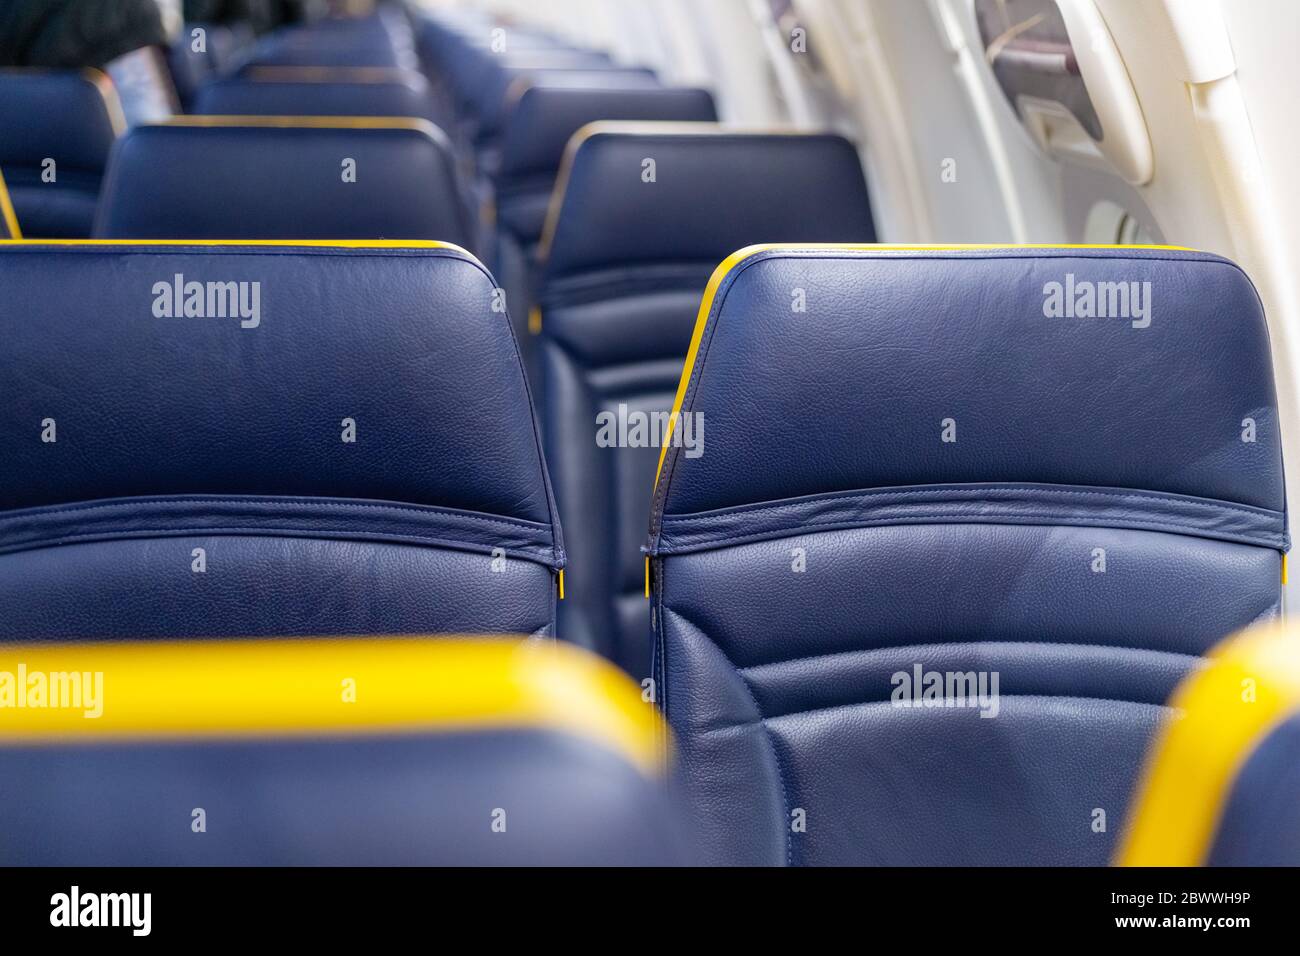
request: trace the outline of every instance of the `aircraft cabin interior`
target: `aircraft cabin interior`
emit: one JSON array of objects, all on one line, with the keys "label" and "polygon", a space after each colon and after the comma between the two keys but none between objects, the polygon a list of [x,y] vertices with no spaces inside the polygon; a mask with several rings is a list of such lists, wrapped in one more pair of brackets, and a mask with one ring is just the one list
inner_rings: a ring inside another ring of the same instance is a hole
[{"label": "aircraft cabin interior", "polygon": [[[1300,865],[1300,632],[1287,620],[1288,479],[1300,459],[1300,126],[1295,123],[1300,3],[1283,0],[11,0],[0,6],[0,867],[654,866],[659,867],[1284,867]],[[84,911],[75,886],[49,918],[74,927]]]}]

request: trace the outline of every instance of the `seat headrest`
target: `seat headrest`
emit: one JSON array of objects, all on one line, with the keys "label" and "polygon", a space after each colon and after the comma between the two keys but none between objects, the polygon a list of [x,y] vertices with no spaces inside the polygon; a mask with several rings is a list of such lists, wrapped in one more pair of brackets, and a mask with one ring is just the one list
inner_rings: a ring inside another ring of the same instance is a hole
[{"label": "seat headrest", "polygon": [[870,203],[860,160],[854,145],[842,136],[827,133],[741,132],[703,124],[601,123],[584,127],[570,143],[551,204],[542,240],[545,279],[639,264],[719,261],[736,248],[760,242],[843,241],[871,242],[874,238]]},{"label": "seat headrest", "polygon": [[415,120],[318,118],[188,117],[176,123],[133,127],[117,144],[105,180],[94,235],[105,238],[160,239],[437,239],[461,245],[472,244],[472,228],[458,192],[454,155],[444,136],[427,122]]},{"label": "seat headrest", "polygon": [[111,82],[99,71],[0,70],[0,167],[38,167],[45,157],[54,158],[59,165],[94,172],[102,172],[115,138],[126,126],[121,106]]},{"label": "seat headrest", "polygon": [[26,538],[23,509],[41,509],[45,529],[64,512],[84,525],[78,503],[98,499],[191,497],[238,496],[252,509],[265,496],[274,512],[260,520],[280,526],[297,498],[373,500],[368,529],[455,518],[471,537],[514,535],[519,545],[501,545],[548,566],[563,566],[562,547],[519,353],[493,279],[480,263],[461,249],[437,242],[167,243],[91,242],[0,242],[0,282],[6,302],[0,313],[0,392],[7,396],[0,419],[0,551]]},{"label": "seat headrest", "polygon": [[826,247],[742,249],[720,266],[708,285],[678,394],[678,408],[704,424],[703,454],[666,447],[655,491],[652,537],[689,513],[696,544],[725,530],[742,511],[751,532],[767,515],[800,513],[812,526],[848,512],[871,522],[916,523],[932,493],[944,499],[946,521],[1015,516],[1037,525],[1049,510],[1059,523],[1135,526],[1285,547],[1284,487],[1278,417],[1267,328],[1259,298],[1245,272],[1225,258],[1171,247]]},{"label": "seat headrest", "polygon": [[361,71],[346,70],[347,80],[334,80],[339,71],[310,68],[260,67],[255,74],[259,79],[225,78],[207,82],[196,93],[193,110],[196,114],[241,116],[246,115],[381,116],[431,118],[432,110],[427,81],[411,70],[372,70],[368,79]]},{"label": "seat headrest", "polygon": [[600,120],[716,122],[717,116],[712,95],[705,89],[650,86],[627,88],[573,86],[561,76],[544,75],[522,93],[506,120],[502,142],[500,176],[507,177],[557,172],[569,139],[582,127]]},{"label": "seat headrest", "polygon": [[485,136],[499,134],[518,99],[530,86],[544,83],[557,86],[604,88],[642,88],[658,86],[659,82],[654,71],[646,68],[607,64],[557,61],[552,65],[525,66],[517,64],[526,58],[516,57],[504,64],[493,64],[484,70],[482,78],[474,83],[466,107]]}]

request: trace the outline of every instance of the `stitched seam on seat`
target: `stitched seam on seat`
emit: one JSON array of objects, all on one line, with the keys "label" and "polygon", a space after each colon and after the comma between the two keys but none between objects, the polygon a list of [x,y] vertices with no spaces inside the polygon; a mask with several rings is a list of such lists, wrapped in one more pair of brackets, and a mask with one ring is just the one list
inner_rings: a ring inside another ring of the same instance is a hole
[{"label": "stitched seam on seat", "polygon": [[993,492],[1029,492],[1040,491],[1050,495],[1071,495],[1169,502],[1208,509],[1217,508],[1240,511],[1255,516],[1264,517],[1283,514],[1272,509],[1213,499],[1196,497],[1173,492],[1165,493],[1148,493],[1137,491],[1115,491],[1087,490],[1041,483],[1013,483],[997,484],[971,483],[955,490],[952,485],[941,488],[914,488],[899,490],[885,488],[862,491],[837,492],[792,498],[775,504],[763,502],[697,512],[665,515],[666,520],[689,520],[693,523],[721,520],[734,514],[744,514],[765,511],[779,511],[793,503],[825,501],[853,501],[885,496],[896,497],[925,495],[938,496],[948,491]]},{"label": "stitched seam on seat", "polygon": [[1027,526],[1094,527],[1151,531],[1228,541],[1249,546],[1285,550],[1285,535],[1281,532],[1273,532],[1276,541],[1245,540],[1240,536],[1225,537],[1199,527],[1136,519],[1098,521],[1095,525],[1057,515],[1044,515],[1041,521],[1031,521],[1027,515],[987,513],[958,518],[948,514],[922,514],[872,521],[847,521],[818,524],[805,523],[739,536],[700,540],[678,546],[660,544],[656,553],[669,555],[721,548],[765,540],[772,540],[825,531],[861,529],[924,523],[943,524],[1003,524]]},{"label": "stitched seam on seat", "polygon": [[[740,680],[758,716],[757,723],[762,725],[764,739],[772,755],[782,794],[783,815],[781,825],[786,852],[786,866],[792,866],[793,849],[790,822],[792,808],[785,779],[785,770],[773,735],[767,724],[767,719],[748,680],[717,642],[712,639],[704,629],[676,610],[669,609],[669,612],[678,617],[696,631],[716,649],[719,654]],[[744,725],[739,724],[734,726],[745,726],[754,721],[747,721]]]},{"label": "stitched seam on seat", "polygon": [[[857,654],[913,648],[919,650],[948,647],[973,647],[981,645],[997,644],[1030,647],[1077,647],[1109,651],[1116,650],[1158,654],[1193,659],[1204,659],[1204,655],[1184,652],[1159,650],[1128,645],[1109,645],[1090,642],[1017,641],[970,640],[919,644],[906,643],[900,644],[888,644],[842,651],[833,651],[790,658],[782,658],[769,662],[746,665],[737,669],[742,672],[788,664],[799,663]],[[1258,615],[1253,621],[1259,621]]]},{"label": "stitched seam on seat", "polygon": [[95,503],[42,506],[6,511],[0,510],[0,522],[37,513],[46,514],[60,514],[98,510],[130,508],[138,504],[269,504],[273,505],[290,503],[318,508],[360,508],[442,514],[468,521],[541,531],[547,530],[548,526],[543,523],[505,517],[490,517],[456,509],[430,505],[331,500],[297,496],[205,496],[179,495],[170,497],[134,497]]},{"label": "stitched seam on seat", "polygon": [[[788,712],[770,717],[760,717],[758,721],[746,721],[738,723],[719,723],[701,731],[702,735],[736,730],[757,722],[766,723],[791,717],[799,717],[858,707],[894,707],[892,701],[886,699],[851,702]],[[1027,694],[999,693],[999,699],[1010,698],[1070,701],[1074,700],[1157,708],[1168,712],[1177,709],[1166,703],[1154,703],[1127,699],[1065,694]],[[932,707],[912,706],[896,708],[911,711],[952,711],[973,709],[941,706]]]},{"label": "stitched seam on seat", "polygon": [[[999,699],[1007,698],[1053,700],[1074,700],[1104,703],[1125,704],[1133,706],[1153,707],[1169,710],[1173,709],[1170,704],[1126,699],[1083,695],[1057,694],[1031,694],[999,693]],[[854,707],[895,706],[887,699],[863,701],[819,707],[785,713],[772,717],[762,717],[764,722],[798,716],[802,716]],[[942,711],[963,709],[954,707],[936,706],[927,708],[922,706],[907,706],[898,710],[938,710]],[[744,724],[720,725],[710,730],[726,730],[744,726],[750,722]]]}]

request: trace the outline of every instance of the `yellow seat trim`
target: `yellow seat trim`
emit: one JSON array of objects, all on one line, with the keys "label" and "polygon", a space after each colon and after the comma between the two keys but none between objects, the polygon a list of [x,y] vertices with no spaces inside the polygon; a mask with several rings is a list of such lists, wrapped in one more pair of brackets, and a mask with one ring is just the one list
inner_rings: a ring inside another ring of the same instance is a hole
[{"label": "yellow seat trim", "polygon": [[4,222],[9,239],[20,240],[22,236],[21,231],[2,172],[0,170],[0,219]]},{"label": "yellow seat trim", "polygon": [[953,251],[1019,249],[1100,249],[1119,251],[1147,250],[1193,252],[1198,251],[1187,247],[1167,245],[1059,244],[869,244],[815,243],[789,244],[774,243],[752,245],[729,255],[712,273],[702,298],[660,453],[655,482],[657,488],[671,440],[675,423],[680,415],[699,349],[717,291],[731,271],[753,256],[773,252],[826,251],[830,252]]},{"label": "yellow seat trim", "polygon": [[[659,718],[629,679],[610,663],[575,646],[536,639],[406,638],[183,641],[48,645],[0,645],[0,673],[84,673],[102,673],[102,715],[89,719],[82,708],[0,707],[0,747],[150,739],[207,738],[273,738],[289,736],[348,736],[522,728],[553,730],[585,738],[619,753],[647,774],[661,769]],[[347,687],[355,688],[355,702],[344,700]]]},{"label": "yellow seat trim", "polygon": [[188,247],[200,252],[205,247],[249,246],[254,247],[297,247],[359,249],[442,249],[456,252],[475,262],[477,258],[463,248],[455,244],[436,240],[236,240],[98,239],[0,239],[0,248],[7,246],[85,246],[92,247],[137,246]]},{"label": "yellow seat trim", "polygon": [[438,130],[430,121],[416,117],[354,116],[238,115],[185,115],[172,117],[156,123],[140,125],[226,128],[237,127],[304,128],[349,129],[406,129],[427,132],[436,138]]},{"label": "yellow seat trim", "polygon": [[[1273,729],[1300,710],[1300,630],[1279,624],[1249,630],[1220,644],[1211,654],[1209,665],[1183,681],[1169,703],[1180,713],[1164,728],[1151,750],[1114,862],[1121,866],[1198,866],[1206,863],[1235,781],[1246,761]],[[1246,688],[1253,689],[1253,700],[1247,699]]]}]

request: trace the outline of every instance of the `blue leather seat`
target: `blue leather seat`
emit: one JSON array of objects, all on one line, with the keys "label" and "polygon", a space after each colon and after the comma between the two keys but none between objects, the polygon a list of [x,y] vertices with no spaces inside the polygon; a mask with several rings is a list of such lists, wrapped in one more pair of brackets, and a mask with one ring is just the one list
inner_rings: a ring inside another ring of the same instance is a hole
[{"label": "blue leather seat", "polygon": [[0,364],[0,441],[7,449],[0,468],[0,641],[447,633],[553,634],[556,578],[565,556],[519,355],[487,270],[460,249],[430,242],[119,244],[109,243],[0,245],[0,336],[6,344]]},{"label": "blue leather seat", "polygon": [[501,139],[500,154],[493,171],[496,219],[507,240],[525,254],[531,254],[540,239],[549,202],[566,147],[571,137],[587,124],[602,120],[716,122],[717,116],[711,93],[703,89],[639,84],[630,87],[577,85],[564,72],[543,74],[524,89],[507,115]]},{"label": "blue leather seat", "polygon": [[[0,646],[0,671],[92,675],[76,689],[90,688],[101,716],[85,720],[86,708],[0,711],[0,865],[607,865],[680,863],[686,859],[680,826],[663,785],[655,715],[614,669],[564,646],[495,641],[380,640],[64,646],[54,650]],[[346,678],[354,681],[355,700],[340,703]],[[103,676],[99,695],[92,690],[95,673]]]},{"label": "blue leather seat", "polygon": [[434,106],[426,80],[415,71],[394,69],[356,69],[260,67],[243,76],[214,80],[200,87],[195,96],[192,112],[197,114],[237,116],[258,115],[296,116],[393,116],[432,119]]},{"label": "blue leather seat", "polygon": [[97,71],[0,70],[0,170],[5,176],[21,229],[29,237],[78,238],[90,235],[103,172],[113,141],[125,126],[121,107],[109,79]]},{"label": "blue leather seat", "polygon": [[248,58],[246,67],[261,65],[347,67],[395,67],[414,69],[418,67],[414,35],[404,16],[385,13],[362,18],[329,18],[277,30],[260,40]]},{"label": "blue leather seat", "polygon": [[1268,337],[1259,297],[1240,267],[1212,255],[1167,248],[804,248],[793,246],[737,252],[710,282],[679,393],[681,411],[707,423],[703,455],[669,447],[656,484],[649,536],[659,701],[676,732],[697,842],[714,864],[1103,864],[1111,858],[1140,762],[1174,687],[1221,637],[1279,612],[1282,556],[1288,544],[1280,435]]},{"label": "blue leather seat", "polygon": [[1300,630],[1282,625],[1268,625],[1238,634],[1213,650],[1207,666],[1194,671],[1178,688],[1169,705],[1181,718],[1166,725],[1152,747],[1115,862],[1127,866],[1300,866]]},{"label": "blue leather seat", "polygon": [[[544,440],[574,562],[561,612],[561,636],[605,652],[637,677],[648,676],[651,657],[641,555],[658,447],[601,447],[597,445],[599,415],[624,409],[639,416],[669,412],[701,296],[717,263],[736,247],[757,241],[873,240],[870,203],[858,154],[850,142],[834,134],[735,133],[699,123],[699,133],[674,125],[612,123],[588,127],[562,178],[551,232],[544,240],[538,292],[540,332],[535,340]],[[642,182],[645,159],[655,160],[655,182]]]},{"label": "blue leather seat", "polygon": [[[108,168],[95,233],[103,238],[168,239],[437,239],[472,248],[476,245],[474,227],[459,190],[454,157],[442,133],[423,121],[273,118],[254,126],[249,118],[202,118],[134,128],[119,141]],[[345,179],[344,160],[355,160],[355,180]]]}]

